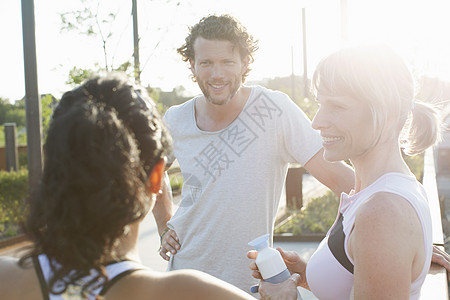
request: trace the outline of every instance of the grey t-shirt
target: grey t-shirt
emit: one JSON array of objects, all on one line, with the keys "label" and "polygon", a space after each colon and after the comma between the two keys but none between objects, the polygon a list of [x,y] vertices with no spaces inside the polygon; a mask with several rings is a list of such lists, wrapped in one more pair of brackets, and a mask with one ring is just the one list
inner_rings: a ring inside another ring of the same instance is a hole
[{"label": "grey t-shirt", "polygon": [[183,176],[182,200],[178,209],[167,225],[177,232],[182,247],[170,260],[168,270],[191,268],[203,271],[237,286],[248,293],[250,286],[258,282],[252,276],[249,267],[250,262],[245,253],[252,248],[246,243],[261,235],[270,233],[272,242],[273,227],[289,163],[299,163],[303,165],[321,149],[321,138],[317,131],[312,129],[310,120],[286,94],[255,85],[240,115],[228,126],[222,130],[214,132],[202,131],[196,126],[194,105],[196,98],[169,109],[164,118],[174,140],[173,154],[180,166]]}]

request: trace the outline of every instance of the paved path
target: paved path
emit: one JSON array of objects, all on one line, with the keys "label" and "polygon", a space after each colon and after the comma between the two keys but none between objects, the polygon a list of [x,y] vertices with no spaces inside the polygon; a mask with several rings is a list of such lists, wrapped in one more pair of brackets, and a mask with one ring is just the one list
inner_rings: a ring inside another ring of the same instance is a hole
[{"label": "paved path", "polygon": [[153,216],[150,212],[147,217],[143,221],[140,228],[139,243],[139,253],[143,264],[147,266],[156,271],[166,271],[167,267],[167,262],[160,257],[158,253],[158,249],[160,244],[160,240],[155,221]]},{"label": "paved path", "polygon": [[[139,239],[139,253],[143,264],[156,271],[166,271],[167,266],[167,262],[160,257],[158,253],[159,244],[160,244],[159,236],[153,215],[151,213],[142,221],[141,225]],[[307,259],[312,255],[319,243],[278,242],[273,246],[298,252],[301,256]],[[305,199],[308,199],[312,196],[317,196],[326,191],[326,188],[322,186],[311,175],[305,174],[303,176],[303,194]],[[25,242],[12,247],[6,248],[0,250],[0,256],[4,255],[11,256],[17,256],[17,249],[25,245]],[[301,289],[301,293],[304,300],[311,300],[316,299],[309,291]],[[285,199],[281,199],[279,212],[283,211],[285,204]],[[179,200],[174,202],[178,204]]]}]

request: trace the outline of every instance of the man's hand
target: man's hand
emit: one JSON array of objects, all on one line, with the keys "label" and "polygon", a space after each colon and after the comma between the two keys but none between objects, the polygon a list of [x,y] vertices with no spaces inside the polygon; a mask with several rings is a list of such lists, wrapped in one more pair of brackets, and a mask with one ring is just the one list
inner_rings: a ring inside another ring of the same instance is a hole
[{"label": "man's hand", "polygon": [[279,284],[273,284],[262,281],[260,282],[259,292],[261,296],[261,300],[269,300],[273,299],[282,300],[290,300],[288,299],[297,300],[297,287],[301,280],[301,276],[295,272],[290,278]]},{"label": "man's hand", "polygon": [[161,237],[161,246],[159,252],[160,256],[167,261],[169,261],[170,257],[167,253],[170,251],[171,255],[175,255],[182,245],[179,243],[179,239],[175,231],[171,229],[166,229],[168,230],[164,231]]},{"label": "man's hand", "polygon": [[[442,250],[438,247],[437,246],[433,246],[433,252],[432,259],[432,263],[434,263],[438,264],[442,266],[446,269],[449,274],[450,270],[450,258],[449,254]],[[447,277],[450,282],[450,276],[447,276]]]}]

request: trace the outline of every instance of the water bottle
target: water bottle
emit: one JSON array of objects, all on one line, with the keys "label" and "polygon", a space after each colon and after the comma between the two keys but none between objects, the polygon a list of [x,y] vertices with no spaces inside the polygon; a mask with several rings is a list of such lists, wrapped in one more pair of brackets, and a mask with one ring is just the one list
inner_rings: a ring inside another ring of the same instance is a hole
[{"label": "water bottle", "polygon": [[[285,264],[280,252],[273,248],[269,247],[269,234],[265,234],[255,239],[248,243],[251,246],[255,248],[258,252],[258,254],[255,262],[264,281],[276,284],[283,282],[288,279],[291,275]],[[300,300],[302,299],[300,294],[297,289],[297,299]],[[251,292],[257,292],[257,290],[252,287]]]}]

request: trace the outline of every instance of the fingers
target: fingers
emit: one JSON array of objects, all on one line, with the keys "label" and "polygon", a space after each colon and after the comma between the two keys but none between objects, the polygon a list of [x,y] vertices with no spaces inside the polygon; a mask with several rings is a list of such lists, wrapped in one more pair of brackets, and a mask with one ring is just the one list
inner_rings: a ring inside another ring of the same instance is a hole
[{"label": "fingers", "polygon": [[[263,279],[261,274],[257,268],[256,269],[252,269],[253,271],[251,275],[256,279]],[[252,268],[251,266],[250,268]]]},{"label": "fingers", "polygon": [[[446,269],[448,273],[449,271],[450,273],[450,258],[449,254],[442,250],[441,249],[440,247],[434,246],[433,245],[432,263],[435,263],[440,265]],[[448,276],[448,280],[450,281],[450,276]]]},{"label": "fingers", "polygon": [[448,254],[444,251],[439,248],[438,246],[434,245],[433,246],[433,253],[435,253],[441,255],[442,255],[443,259],[444,258],[450,259]]},{"label": "fingers", "polygon": [[255,250],[251,250],[247,252],[247,257],[250,259],[256,259],[257,257],[257,251]]},{"label": "fingers", "polygon": [[259,271],[253,271],[252,273],[252,277],[256,278],[254,279],[258,279],[262,280],[263,279]]},{"label": "fingers", "polygon": [[161,245],[159,253],[162,258],[168,261],[171,257],[166,253],[170,252],[172,254],[170,255],[175,255],[180,248],[181,248],[181,244],[179,243],[179,239],[175,231],[170,229],[162,236],[161,241]]},{"label": "fingers", "polygon": [[[252,271],[252,276],[257,279],[262,279],[262,277],[257,266],[255,262],[254,261],[250,263],[249,267],[253,272]],[[247,252],[247,257],[250,259],[256,259],[257,255],[257,251],[253,250]]]},{"label": "fingers", "polygon": [[252,276],[257,279],[262,279],[262,277],[257,266],[255,262],[252,262],[249,266],[249,267],[253,272],[252,271]]},{"label": "fingers", "polygon": [[172,254],[174,254],[180,249],[181,245],[179,242],[179,239],[175,231],[173,230],[169,230],[164,237],[164,241],[169,245],[170,245]]},{"label": "fingers", "polygon": [[299,286],[302,280],[302,279],[301,275],[297,273],[293,273],[289,279],[290,280],[292,280],[295,284],[295,286]]},{"label": "fingers", "polygon": [[432,262],[437,263],[447,268],[448,270],[448,266],[446,265],[450,265],[450,257],[446,252],[441,250],[439,247],[435,246],[433,246],[433,249]]},{"label": "fingers", "polygon": [[161,248],[159,252],[159,254],[164,260],[169,261],[170,259],[170,258],[167,254],[168,250],[163,248]]},{"label": "fingers", "polygon": [[250,263],[249,268],[254,271],[257,270],[258,270],[258,268],[255,262],[251,262],[253,263]]},{"label": "fingers", "polygon": [[278,250],[285,261],[291,262],[295,262],[299,260],[299,255],[294,251],[285,251],[281,248],[279,247],[275,248]]}]

